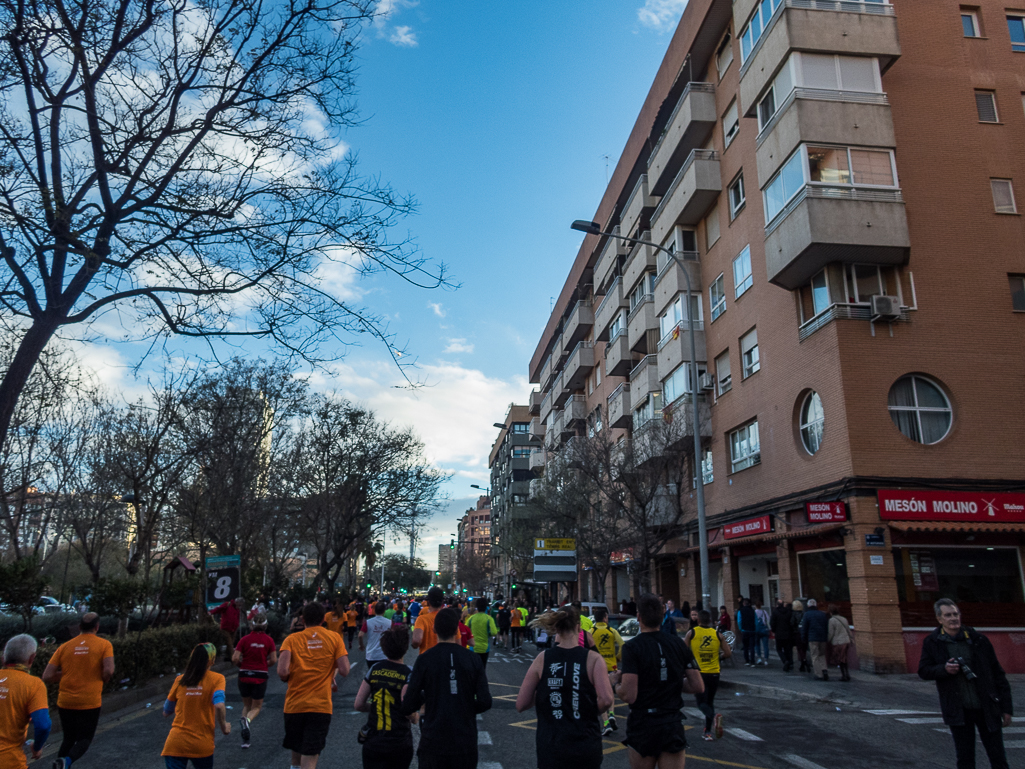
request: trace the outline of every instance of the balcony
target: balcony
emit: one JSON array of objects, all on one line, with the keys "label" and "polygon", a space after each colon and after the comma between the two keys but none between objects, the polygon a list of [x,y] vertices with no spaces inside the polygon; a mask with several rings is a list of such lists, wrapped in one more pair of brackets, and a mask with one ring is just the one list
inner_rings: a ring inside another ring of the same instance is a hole
[{"label": "balcony", "polygon": [[543,470],[545,465],[545,453],[543,449],[533,449],[529,458],[529,470],[536,472]]},{"label": "balcony", "polygon": [[657,243],[662,243],[675,225],[694,226],[699,222],[721,191],[722,185],[718,152],[710,150],[693,150],[677,175],[652,216],[651,239]]},{"label": "balcony", "polygon": [[632,193],[625,206],[621,219],[621,225],[622,231],[629,234],[638,231],[638,227],[647,230],[647,218],[657,205],[658,199],[649,193],[649,178],[647,174],[643,174],[639,178]]},{"label": "balcony", "polygon": [[717,119],[714,84],[690,81],[681,96],[668,123],[650,156],[648,166],[649,187],[653,195],[664,195],[676,173],[691,151],[703,144],[715,126]]},{"label": "balcony", "polygon": [[851,188],[806,185],[766,228],[765,254],[769,281],[790,291],[808,283],[813,276],[829,263],[836,262],[894,265],[907,264],[910,244],[904,203],[900,190]]},{"label": "balcony", "polygon": [[[623,283],[627,295],[646,272],[655,272],[657,264],[656,249],[644,244],[634,244],[624,266]],[[641,240],[650,240],[651,232],[645,231],[641,236]]]},{"label": "balcony", "polygon": [[[814,53],[840,54],[879,57],[883,73],[901,54],[893,5],[877,2],[850,2],[846,0],[786,0],[776,10],[740,70],[739,103],[753,116],[758,99],[792,50]],[[749,19],[742,17],[735,28],[743,30]]]},{"label": "balcony", "polygon": [[[656,279],[654,301],[656,316],[664,312],[668,304],[681,292],[686,292],[688,287],[687,278],[689,276],[692,293],[700,298],[702,289],[700,270],[700,264],[696,260],[697,255],[693,254],[695,260],[684,260],[685,268],[667,257],[667,263],[659,273]],[[683,274],[683,269],[687,269],[687,277]],[[688,252],[677,255],[684,257]]]},{"label": "balcony", "polygon": [[618,386],[608,398],[608,420],[610,428],[624,428],[629,427],[631,423],[630,384],[624,382]]},{"label": "balcony", "polygon": [[557,372],[562,368],[562,364],[565,358],[567,351],[564,346],[564,340],[563,335],[561,332],[554,340],[551,354],[553,363],[553,369]]},{"label": "balcony", "polygon": [[586,420],[587,412],[586,397],[580,394],[571,396],[563,413],[564,424],[567,428],[577,423]]},{"label": "balcony", "polygon": [[648,331],[658,328],[656,316],[654,310],[654,294],[645,294],[628,315],[627,334],[628,345],[631,351],[648,353]]},{"label": "balcony", "polygon": [[595,313],[594,337],[596,341],[608,341],[609,328],[616,316],[622,310],[629,307],[628,298],[625,294],[622,281],[618,276],[608,288],[604,298]]},{"label": "balcony", "polygon": [[545,446],[549,448],[555,448],[561,445],[563,425],[563,414],[561,410],[557,412],[554,412],[548,428],[545,435]]},{"label": "balcony", "polygon": [[590,299],[582,299],[575,304],[571,311],[564,327],[563,336],[563,345],[572,350],[576,344],[589,335],[594,323],[594,315]]},{"label": "balcony", "polygon": [[547,391],[550,387],[551,379],[556,367],[553,360],[556,356],[554,354],[550,354],[543,364],[539,379],[539,384],[541,391]]},{"label": "balcony", "polygon": [[[665,455],[668,450],[677,449],[692,450],[694,431],[694,420],[691,396],[686,394],[667,406],[663,406],[661,414],[648,421],[641,427],[634,430],[632,438],[632,446],[635,465],[639,466]],[[703,399],[698,402],[701,438],[711,438],[711,417],[709,405]]]},{"label": "balcony", "polygon": [[534,438],[539,439],[544,437],[546,430],[546,424],[545,420],[538,416],[536,416],[531,419],[529,426],[529,435]]},{"label": "balcony", "polygon": [[562,408],[571,393],[571,392],[564,387],[564,373],[560,372],[553,382],[552,389],[553,408]]},{"label": "balcony", "polygon": [[530,392],[528,406],[529,404],[529,413],[533,416],[538,416],[540,413],[541,403],[543,399],[543,394],[537,390]]},{"label": "balcony", "polygon": [[687,320],[683,320],[678,326],[679,332],[674,340],[672,333],[668,334],[660,341],[657,356],[659,373],[662,378],[666,377],[674,371],[681,363],[693,360],[701,362],[707,361],[704,325],[700,320],[694,324],[696,350],[692,352],[690,345],[690,337]]},{"label": "balcony", "polygon": [[650,393],[661,392],[661,384],[659,379],[657,357],[656,355],[645,355],[634,367],[629,374],[632,399],[638,402]]},{"label": "balcony", "polygon": [[546,423],[549,415],[552,409],[553,399],[551,389],[544,394],[541,402],[541,406],[539,414],[539,417],[542,423]]},{"label": "balcony", "polygon": [[606,376],[626,376],[634,365],[626,331],[624,330],[608,343],[605,349],[605,366]]},{"label": "balcony", "polygon": [[570,392],[583,389],[587,378],[594,367],[595,363],[594,351],[592,342],[579,342],[570,354],[563,375],[563,387]]},{"label": "balcony", "polygon": [[[594,286],[598,293],[602,292],[609,281],[615,277],[617,265],[620,257],[628,253],[629,245],[620,239],[609,237],[606,241],[605,246],[600,255],[593,271]],[[621,231],[618,226],[611,230],[613,234],[619,235]]]}]

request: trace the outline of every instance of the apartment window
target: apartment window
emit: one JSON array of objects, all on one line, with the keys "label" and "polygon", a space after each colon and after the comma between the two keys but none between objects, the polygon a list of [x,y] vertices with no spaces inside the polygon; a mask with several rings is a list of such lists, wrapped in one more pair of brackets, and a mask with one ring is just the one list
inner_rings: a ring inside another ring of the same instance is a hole
[{"label": "apartment window", "polygon": [[733,57],[732,40],[731,35],[727,32],[717,52],[716,61],[719,78],[721,80],[733,61]]},{"label": "apartment window", "polygon": [[755,421],[730,433],[731,466],[732,472],[736,472],[760,464],[760,450],[758,430],[758,423]]},{"label": "apartment window", "polygon": [[744,206],[746,201],[743,175],[741,173],[729,187],[729,197],[731,216],[731,220],[735,219]]},{"label": "apartment window", "polygon": [[747,378],[760,370],[760,360],[757,333],[757,329],[752,329],[740,339],[743,378]]},{"label": "apartment window", "polygon": [[811,285],[811,293],[813,309],[813,314],[817,316],[819,314],[829,307],[831,303],[827,278],[825,269],[812,278]]},{"label": "apartment window", "polygon": [[1017,213],[1012,184],[1012,180],[1008,179],[991,179],[991,186],[996,213],[1005,214],[1013,214]]},{"label": "apartment window", "polygon": [[[713,207],[711,211],[706,218],[705,225],[706,252],[711,249],[714,244],[720,239],[720,227],[718,211],[718,207]],[[1025,99],[1022,103],[1025,104]]]},{"label": "apartment window", "polygon": [[910,375],[901,378],[891,387],[888,398],[888,407],[891,418],[902,434],[914,441],[928,445],[941,441],[948,433],[952,424],[952,408],[943,390],[937,383],[918,375]]},{"label": "apartment window", "polygon": [[527,446],[514,446],[512,453],[513,458],[529,458],[530,453],[531,449]]},{"label": "apartment window", "polygon": [[757,6],[751,19],[740,36],[741,48],[741,61],[746,62],[756,44],[769,25],[775,11],[784,4],[784,0],[762,0],[762,2]]},{"label": "apartment window", "polygon": [[610,342],[614,340],[625,330],[626,326],[627,313],[624,309],[616,315],[610,325],[609,334]]},{"label": "apartment window", "polygon": [[715,361],[717,388],[718,395],[721,396],[730,390],[732,386],[729,352],[728,350],[716,357]]},{"label": "apartment window", "polygon": [[[663,383],[663,403],[671,404],[684,395],[693,391],[690,381],[690,361],[685,361],[678,366]],[[698,373],[699,377],[706,372],[706,365],[698,363]]]},{"label": "apartment window", "polygon": [[1008,275],[1009,279],[1013,310],[1017,312],[1025,312],[1025,276],[1021,275]]},{"label": "apartment window", "polygon": [[653,295],[656,276],[654,272],[645,273],[645,275],[637,285],[630,296],[630,309],[632,310],[647,297]]},{"label": "apartment window", "polygon": [[764,191],[766,224],[771,222],[785,207],[788,202],[803,188],[805,182],[803,166],[804,162],[801,147],[791,157],[769,183]]},{"label": "apartment window", "polygon": [[662,411],[662,395],[659,391],[658,393],[652,393],[646,397],[644,403],[633,411],[633,429],[638,430],[653,419],[661,417]]},{"label": "apartment window", "polygon": [[834,54],[813,54],[803,53],[800,55],[801,85],[805,88],[862,92],[881,92],[881,85],[877,60],[873,58],[849,56]]},{"label": "apartment window", "polygon": [[601,384],[602,372],[601,374],[602,361],[600,360],[596,363],[595,370],[595,376],[596,386],[599,386]]},{"label": "apartment window", "polygon": [[993,91],[975,90],[975,97],[979,122],[995,123],[999,123],[995,95]]},{"label": "apartment window", "polygon": [[1025,52],[1025,17],[1018,15],[1008,15],[1007,20],[1013,51]]},{"label": "apartment window", "polygon": [[964,8],[962,7],[960,12],[964,37],[974,38],[982,36],[979,22],[978,11],[974,9]]},{"label": "apartment window", "polygon": [[876,265],[853,264],[844,266],[844,276],[849,304],[869,304],[873,295],[886,295],[886,282],[881,268]]},{"label": "apartment window", "polygon": [[750,249],[748,244],[733,261],[733,270],[735,289],[735,298],[737,298],[750,289],[753,283]]},{"label": "apartment window", "polygon": [[[688,321],[692,320],[700,322],[701,318],[701,307],[699,295],[690,295],[689,302],[685,303],[685,294],[679,294],[670,304],[665,311],[659,318],[660,339],[664,339],[675,331],[684,320]],[[688,303],[690,309],[685,309]]]},{"label": "apartment window", "polygon": [[702,476],[702,481],[704,485],[710,484],[714,481],[713,464],[713,455],[710,449],[703,450],[701,466]]},{"label": "apartment window", "polygon": [[812,391],[806,395],[800,411],[800,430],[803,446],[810,455],[816,454],[821,446],[824,430],[824,412],[820,396],[817,392]]},{"label": "apartment window", "polygon": [[728,108],[722,120],[724,133],[724,148],[729,146],[735,137],[739,130],[739,116],[737,103],[735,99]]},{"label": "apartment window", "polygon": [[712,321],[716,320],[726,309],[726,304],[724,288],[724,274],[721,273],[709,287],[711,317]]},{"label": "apartment window", "polygon": [[515,434],[527,434],[529,430],[529,423],[521,422],[515,422],[512,426],[512,432]]}]

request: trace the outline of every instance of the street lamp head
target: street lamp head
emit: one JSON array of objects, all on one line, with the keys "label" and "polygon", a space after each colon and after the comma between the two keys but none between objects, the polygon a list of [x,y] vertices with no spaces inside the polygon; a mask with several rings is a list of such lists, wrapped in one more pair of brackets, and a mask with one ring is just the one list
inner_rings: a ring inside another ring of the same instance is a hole
[{"label": "street lamp head", "polygon": [[596,235],[601,235],[601,226],[596,222],[584,220],[575,220],[571,225],[571,229],[583,232],[587,234]]},{"label": "street lamp head", "polygon": [[496,423],[493,423],[493,426],[499,429],[505,429],[506,425],[503,423]]}]

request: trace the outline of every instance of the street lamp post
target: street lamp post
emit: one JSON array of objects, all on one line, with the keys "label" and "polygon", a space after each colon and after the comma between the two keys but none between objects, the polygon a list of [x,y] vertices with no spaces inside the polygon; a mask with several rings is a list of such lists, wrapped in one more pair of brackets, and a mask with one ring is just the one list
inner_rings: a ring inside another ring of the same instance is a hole
[{"label": "street lamp post", "polygon": [[700,468],[701,456],[700,416],[698,401],[699,385],[694,328],[694,320],[691,316],[690,298],[693,292],[687,268],[673,252],[653,242],[624,236],[610,232],[603,232],[599,223],[583,220],[575,220],[570,228],[592,235],[612,237],[627,242],[650,246],[665,254],[679,265],[686,281],[688,298],[687,306],[689,339],[691,351],[690,369],[692,386],[694,472],[695,480],[699,543],[702,607],[707,611],[711,611],[707,527],[702,473]]}]

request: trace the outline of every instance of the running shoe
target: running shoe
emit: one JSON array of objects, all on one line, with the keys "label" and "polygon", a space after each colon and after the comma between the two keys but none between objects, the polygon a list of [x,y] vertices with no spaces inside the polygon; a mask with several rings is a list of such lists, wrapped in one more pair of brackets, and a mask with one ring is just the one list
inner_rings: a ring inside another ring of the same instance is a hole
[{"label": "running shoe", "polygon": [[703,735],[703,740],[708,741],[712,741],[715,739],[711,732],[704,732]]},{"label": "running shoe", "polygon": [[247,749],[250,747],[250,743],[245,741],[241,744],[241,748],[243,749]]},{"label": "running shoe", "polygon": [[243,743],[243,747],[248,747],[251,739],[251,731],[249,719],[247,717],[240,718],[241,734],[241,738]]},{"label": "running shoe", "polygon": [[606,721],[601,733],[603,737],[611,734],[613,730],[612,726]]},{"label": "running shoe", "polygon": [[52,764],[52,769],[66,769],[67,765],[64,757],[58,757],[60,758],[55,758]]},{"label": "running shoe", "polygon": [[610,714],[607,724],[611,727],[613,731],[618,729],[617,723],[614,714]]},{"label": "running shoe", "polygon": [[714,718],[714,731],[716,739],[721,739],[723,736],[723,717],[721,713],[717,713]]}]

